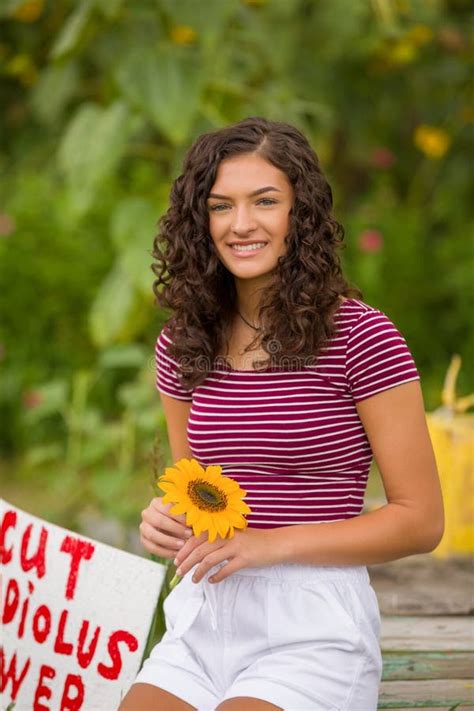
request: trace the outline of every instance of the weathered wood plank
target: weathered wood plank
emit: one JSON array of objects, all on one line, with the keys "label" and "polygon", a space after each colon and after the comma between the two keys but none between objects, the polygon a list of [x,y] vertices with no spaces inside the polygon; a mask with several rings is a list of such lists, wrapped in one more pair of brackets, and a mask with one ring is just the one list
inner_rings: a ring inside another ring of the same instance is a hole
[{"label": "weathered wood plank", "polygon": [[474,675],[474,652],[449,652],[439,651],[437,652],[384,652],[383,657],[383,680],[440,679],[472,679]]},{"label": "weathered wood plank", "polygon": [[432,707],[436,708],[451,707],[457,704],[467,704],[474,705],[474,680],[454,679],[435,679],[431,680],[403,681],[382,681],[380,689],[378,709],[419,707],[420,708]]},{"label": "weathered wood plank", "polygon": [[383,651],[421,650],[425,651],[472,651],[474,647],[474,617],[465,616],[441,617],[392,616],[382,617],[381,638],[381,646]]},{"label": "weathered wood plank", "polygon": [[[421,705],[416,706],[397,706],[391,706],[390,708],[394,709],[401,708],[405,711],[420,711],[421,708],[424,711],[474,711],[474,706],[470,704],[460,704],[462,705],[449,706],[437,706],[437,707]],[[381,709],[380,705],[378,708]]]},{"label": "weathered wood plank", "polygon": [[474,615],[474,567],[472,559],[468,556],[440,560],[430,554],[422,554],[368,567],[371,581],[377,596],[382,615]]}]

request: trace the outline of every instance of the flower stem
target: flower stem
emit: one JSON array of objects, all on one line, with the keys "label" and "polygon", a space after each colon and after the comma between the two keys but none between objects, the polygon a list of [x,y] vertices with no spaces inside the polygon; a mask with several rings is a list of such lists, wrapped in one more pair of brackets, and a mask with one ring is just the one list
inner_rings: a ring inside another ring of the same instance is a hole
[{"label": "flower stem", "polygon": [[181,576],[178,576],[176,573],[170,582],[169,586],[170,590],[173,590],[174,588],[178,583],[181,579]]}]

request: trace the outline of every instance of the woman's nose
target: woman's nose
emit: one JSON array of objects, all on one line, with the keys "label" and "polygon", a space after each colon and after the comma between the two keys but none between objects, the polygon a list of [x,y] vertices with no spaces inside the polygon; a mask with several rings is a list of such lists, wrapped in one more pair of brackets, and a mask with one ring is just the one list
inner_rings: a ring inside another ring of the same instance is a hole
[{"label": "woman's nose", "polygon": [[249,208],[244,206],[240,207],[235,207],[232,216],[231,229],[235,234],[244,235],[251,232],[256,229],[256,222]]}]

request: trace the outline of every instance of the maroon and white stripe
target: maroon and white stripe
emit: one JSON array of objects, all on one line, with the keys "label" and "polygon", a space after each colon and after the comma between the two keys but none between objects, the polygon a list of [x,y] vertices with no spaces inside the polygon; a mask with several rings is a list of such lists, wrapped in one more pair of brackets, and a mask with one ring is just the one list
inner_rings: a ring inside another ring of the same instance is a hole
[{"label": "maroon and white stripe", "polygon": [[221,365],[210,373],[203,383],[191,391],[184,389],[177,379],[177,363],[165,354],[170,338],[165,325],[156,343],[157,388],[165,394],[192,403],[188,425],[188,440],[194,457],[204,466],[220,464],[225,474],[236,480],[247,493],[246,500],[252,510],[248,520],[250,526],[259,528],[342,520],[361,514],[372,455],[371,448],[356,409],[357,402],[387,389],[419,378],[416,366],[404,338],[385,314],[356,299],[344,301],[335,316],[336,335],[321,352],[315,364],[296,371],[269,368],[262,372],[237,370]]}]

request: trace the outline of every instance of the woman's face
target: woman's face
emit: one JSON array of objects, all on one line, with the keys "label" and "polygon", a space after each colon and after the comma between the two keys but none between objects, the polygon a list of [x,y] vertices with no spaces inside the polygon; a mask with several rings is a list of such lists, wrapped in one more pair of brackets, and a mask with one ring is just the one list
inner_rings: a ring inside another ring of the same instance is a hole
[{"label": "woman's face", "polygon": [[215,181],[210,191],[207,202],[209,213],[209,230],[217,253],[221,261],[237,280],[250,280],[257,285],[265,282],[265,278],[275,269],[278,258],[286,252],[285,238],[289,231],[289,215],[294,199],[294,192],[286,174],[256,154],[242,154],[220,161]]}]

